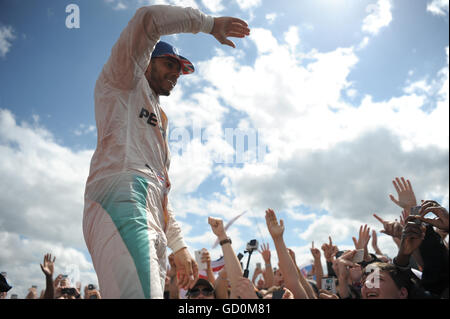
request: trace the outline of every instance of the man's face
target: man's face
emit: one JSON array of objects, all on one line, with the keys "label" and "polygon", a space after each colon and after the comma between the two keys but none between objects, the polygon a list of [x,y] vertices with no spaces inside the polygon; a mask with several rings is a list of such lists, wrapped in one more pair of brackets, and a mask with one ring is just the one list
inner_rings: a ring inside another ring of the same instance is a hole
[{"label": "man's face", "polygon": [[181,72],[181,66],[178,60],[174,58],[170,57],[160,57],[151,59],[151,62],[145,74],[150,86],[155,92],[159,96],[169,96],[172,90],[176,85]]}]

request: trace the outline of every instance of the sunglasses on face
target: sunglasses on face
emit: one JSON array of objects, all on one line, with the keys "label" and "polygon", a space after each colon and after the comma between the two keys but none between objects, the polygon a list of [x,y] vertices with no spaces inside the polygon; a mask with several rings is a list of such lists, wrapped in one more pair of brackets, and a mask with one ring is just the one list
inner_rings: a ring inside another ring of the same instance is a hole
[{"label": "sunglasses on face", "polygon": [[213,295],[214,294],[214,290],[210,288],[205,288],[201,289],[195,288],[193,289],[191,289],[188,294],[190,296],[188,297],[194,298],[198,297],[200,294],[200,292],[203,296],[208,297]]}]

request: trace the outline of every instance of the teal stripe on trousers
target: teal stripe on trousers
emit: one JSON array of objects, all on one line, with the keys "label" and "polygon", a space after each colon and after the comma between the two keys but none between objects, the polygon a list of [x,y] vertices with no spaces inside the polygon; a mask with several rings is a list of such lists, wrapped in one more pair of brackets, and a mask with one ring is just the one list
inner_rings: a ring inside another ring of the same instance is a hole
[{"label": "teal stripe on trousers", "polygon": [[144,294],[145,298],[150,298],[150,245],[148,237],[147,215],[146,210],[146,196],[148,188],[148,181],[141,177],[137,176],[133,176],[133,181],[129,184],[119,184],[105,199],[101,204],[104,209],[110,216],[121,236],[135,264],[137,272]]}]

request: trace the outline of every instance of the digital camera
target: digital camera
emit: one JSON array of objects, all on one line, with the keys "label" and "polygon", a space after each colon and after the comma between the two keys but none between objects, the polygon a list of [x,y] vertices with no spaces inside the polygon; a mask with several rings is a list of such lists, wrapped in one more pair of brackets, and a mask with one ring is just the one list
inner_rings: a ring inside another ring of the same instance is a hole
[{"label": "digital camera", "polygon": [[248,252],[252,252],[258,249],[258,241],[255,239],[252,240],[247,243],[246,249]]}]

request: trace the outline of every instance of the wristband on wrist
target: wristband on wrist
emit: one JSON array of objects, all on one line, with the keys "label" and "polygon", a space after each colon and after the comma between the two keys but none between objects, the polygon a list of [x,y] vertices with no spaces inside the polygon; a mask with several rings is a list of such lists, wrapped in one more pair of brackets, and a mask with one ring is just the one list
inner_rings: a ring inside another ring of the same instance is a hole
[{"label": "wristband on wrist", "polygon": [[220,240],[220,245],[222,246],[227,243],[232,244],[232,240],[230,238],[226,238],[228,239],[225,239],[221,241]]},{"label": "wristband on wrist", "polygon": [[393,260],[393,264],[398,267],[398,268],[402,270],[406,270],[410,269],[409,265],[403,266],[405,265],[399,265],[397,261],[397,257],[396,256]]}]

